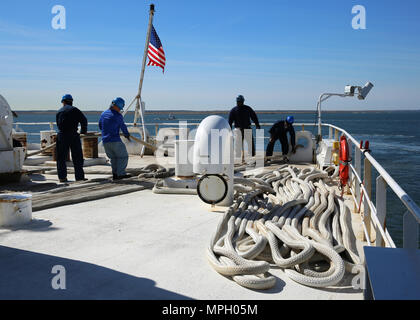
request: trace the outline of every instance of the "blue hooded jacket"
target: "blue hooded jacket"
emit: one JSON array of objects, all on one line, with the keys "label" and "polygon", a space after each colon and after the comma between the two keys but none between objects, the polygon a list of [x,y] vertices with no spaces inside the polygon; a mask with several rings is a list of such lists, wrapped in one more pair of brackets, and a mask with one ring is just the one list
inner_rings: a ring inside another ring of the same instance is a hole
[{"label": "blue hooded jacket", "polygon": [[120,129],[125,136],[130,135],[124,122],[123,116],[118,112],[112,109],[108,109],[102,113],[99,122],[99,127],[102,132],[102,139],[103,143],[112,142],[116,142],[121,141],[120,134]]}]

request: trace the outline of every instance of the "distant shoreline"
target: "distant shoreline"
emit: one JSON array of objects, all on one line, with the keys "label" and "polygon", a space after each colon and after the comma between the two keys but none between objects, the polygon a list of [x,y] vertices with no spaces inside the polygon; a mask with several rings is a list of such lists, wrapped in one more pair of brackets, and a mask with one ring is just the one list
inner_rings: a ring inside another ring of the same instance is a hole
[{"label": "distant shoreline", "polygon": [[[159,115],[174,114],[172,115],[181,114],[194,114],[198,115],[209,114],[228,114],[230,110],[214,110],[204,111],[182,110],[149,110],[145,111],[145,115]],[[348,110],[344,111],[338,110],[328,110],[326,111],[322,111],[323,114],[332,113],[381,113],[385,112],[389,113],[404,112],[420,112],[420,110]],[[259,114],[294,114],[315,113],[315,110],[291,110],[283,111],[261,110],[254,110]],[[18,114],[54,114],[58,111],[54,110],[13,110]],[[83,113],[88,114],[101,114],[103,111],[90,110],[86,111],[82,110]],[[133,114],[135,111],[129,111],[128,114]]]}]

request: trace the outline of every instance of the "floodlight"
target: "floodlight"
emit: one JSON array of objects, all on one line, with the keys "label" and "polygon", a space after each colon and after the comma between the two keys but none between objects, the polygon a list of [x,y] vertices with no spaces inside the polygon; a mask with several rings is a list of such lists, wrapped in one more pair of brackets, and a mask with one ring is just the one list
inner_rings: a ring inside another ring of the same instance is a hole
[{"label": "floodlight", "polygon": [[321,141],[322,126],[321,121],[321,106],[322,102],[328,99],[333,96],[348,97],[353,97],[355,94],[356,87],[358,91],[358,99],[360,100],[364,100],[374,85],[370,82],[368,82],[363,86],[365,87],[346,85],[348,86],[345,86],[344,94],[342,93],[323,93],[319,98],[317,106],[318,118],[317,116],[318,128],[318,137]]},{"label": "floodlight", "polygon": [[359,92],[358,99],[360,100],[364,100],[370,91],[373,87],[374,86],[371,82],[367,82],[363,88],[361,88],[359,86]]}]

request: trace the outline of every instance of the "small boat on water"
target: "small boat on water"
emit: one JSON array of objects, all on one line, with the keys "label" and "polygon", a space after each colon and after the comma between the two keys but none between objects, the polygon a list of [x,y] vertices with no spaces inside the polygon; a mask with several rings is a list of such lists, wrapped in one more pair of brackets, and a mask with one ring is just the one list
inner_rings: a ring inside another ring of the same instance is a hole
[{"label": "small boat on water", "polygon": [[173,115],[171,113],[167,116],[169,117],[164,118],[160,117],[155,118],[155,120],[161,120],[159,121],[164,120],[176,120],[177,118]]}]

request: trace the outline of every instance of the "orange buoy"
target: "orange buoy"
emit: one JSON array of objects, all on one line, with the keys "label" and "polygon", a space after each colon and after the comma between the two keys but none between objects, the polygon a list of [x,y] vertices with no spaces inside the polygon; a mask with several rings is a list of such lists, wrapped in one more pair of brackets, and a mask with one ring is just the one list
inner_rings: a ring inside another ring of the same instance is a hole
[{"label": "orange buoy", "polygon": [[341,186],[342,187],[346,186],[348,182],[349,176],[349,165],[348,165],[350,161],[349,158],[349,148],[347,140],[347,138],[343,135],[340,139],[340,145],[339,158],[340,162],[339,169],[339,174]]}]

